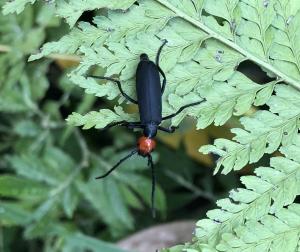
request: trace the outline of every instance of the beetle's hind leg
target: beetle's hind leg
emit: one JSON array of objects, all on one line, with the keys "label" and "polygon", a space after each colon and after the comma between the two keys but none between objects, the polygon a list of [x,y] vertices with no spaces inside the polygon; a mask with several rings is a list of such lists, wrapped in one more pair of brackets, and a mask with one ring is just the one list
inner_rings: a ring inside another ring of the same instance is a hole
[{"label": "beetle's hind leg", "polygon": [[185,109],[189,107],[195,106],[201,104],[201,103],[206,101],[205,99],[203,100],[198,102],[194,102],[183,106],[176,112],[170,115],[163,117],[162,120],[165,120],[170,119],[174,117],[180,113]]},{"label": "beetle's hind leg", "polygon": [[100,76],[89,75],[86,77],[89,77],[99,79],[108,80],[116,83],[120,91],[120,92],[123,96],[125,98],[129,101],[135,104],[138,104],[138,102],[134,99],[130,97],[130,96],[126,94],[122,88],[121,83],[119,80],[116,80],[112,78]]},{"label": "beetle's hind leg", "polygon": [[159,65],[157,65],[159,71],[163,77],[163,81],[161,89],[161,93],[163,94],[165,90],[166,82],[166,78],[165,74],[161,68],[160,69]]},{"label": "beetle's hind leg", "polygon": [[143,127],[140,122],[133,122],[122,121],[118,122],[114,122],[109,124],[101,130],[105,130],[111,128],[115,126],[123,126],[130,129],[139,128],[143,128]]}]

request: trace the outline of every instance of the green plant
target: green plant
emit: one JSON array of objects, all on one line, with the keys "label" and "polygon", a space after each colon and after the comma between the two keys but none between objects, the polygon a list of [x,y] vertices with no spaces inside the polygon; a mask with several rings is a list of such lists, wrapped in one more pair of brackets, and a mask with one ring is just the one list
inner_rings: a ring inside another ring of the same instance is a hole
[{"label": "green plant", "polygon": [[[105,97],[110,100],[119,97],[119,91],[113,83],[109,82],[100,85],[94,80],[83,76],[96,65],[104,68],[107,76],[118,74],[126,92],[134,97],[134,73],[139,54],[144,51],[153,58],[161,42],[158,38],[168,38],[169,44],[163,52],[161,66],[167,73],[168,84],[163,99],[163,113],[168,114],[175,111],[181,106],[201,97],[206,99],[205,103],[189,109],[172,120],[172,125],[177,125],[188,115],[197,119],[197,128],[204,128],[213,123],[218,126],[224,124],[233,116],[242,116],[240,120],[243,127],[231,129],[235,136],[232,140],[218,138],[213,145],[203,146],[200,150],[206,153],[214,153],[220,156],[215,170],[226,174],[233,170],[241,170],[246,164],[258,162],[265,153],[274,154],[279,149],[281,157],[271,157],[270,167],[260,167],[255,169],[255,175],[240,178],[245,187],[231,191],[229,198],[217,201],[218,209],[207,212],[208,219],[200,220],[197,225],[195,237],[191,243],[169,249],[169,251],[297,251],[300,231],[299,223],[300,209],[294,198],[299,194],[298,183],[300,144],[299,130],[300,124],[300,52],[298,46],[300,35],[300,1],[274,0],[220,0],[216,1],[190,0],[142,0],[137,3],[131,0],[123,1],[60,1],[56,0],[53,4],[56,14],[66,19],[71,28],[71,32],[56,42],[44,44],[40,52],[30,57],[31,61],[54,53],[65,54],[78,54],[81,58],[80,65],[70,73],[69,77],[73,83],[84,89],[86,93],[99,97]],[[82,126],[86,129],[94,127],[101,128],[112,122],[122,120],[136,120],[137,115],[125,113],[119,105],[113,110],[106,109],[85,114],[76,112],[68,117],[68,122],[73,125]],[[236,68],[247,59],[261,67],[270,78],[269,82],[262,84],[256,83]],[[74,27],[75,23],[85,10],[99,10],[91,23],[81,21]],[[14,1],[4,6],[4,12],[21,11],[20,4],[34,1]],[[245,115],[253,105],[258,110],[252,115]],[[124,99],[119,98],[120,105]]]},{"label": "green plant", "polygon": [[[119,148],[133,143],[131,137],[119,131],[119,136],[110,147],[104,146],[100,153],[96,147],[87,146],[86,139],[80,131],[66,126],[61,111],[70,109],[83,112],[91,107],[95,100],[93,96],[87,95],[83,96],[69,84],[65,75],[57,76],[50,71],[57,71],[49,59],[42,62],[27,63],[28,55],[38,49],[46,38],[55,39],[57,35],[53,30],[63,33],[65,28],[61,20],[54,15],[54,7],[42,3],[26,7],[19,15],[0,16],[0,153],[1,157],[0,164],[0,251],[40,251],[41,239],[44,251],[105,251],[118,252],[125,251],[98,239],[116,240],[133,230],[134,225],[133,212],[129,208],[141,211],[151,205],[148,199],[151,188],[151,181],[146,175],[143,160],[139,159],[127,163],[119,176],[114,176],[100,184],[93,179],[96,175],[106,170],[124,154]],[[165,193],[158,187],[157,202],[161,212],[165,216]],[[10,9],[16,11],[15,7],[21,8],[20,2],[7,2],[4,8],[4,12]],[[56,92],[63,92],[58,99],[52,96]],[[80,100],[79,106],[73,101]],[[1,9],[5,1],[0,1]],[[21,236],[19,227],[23,227]]]}]

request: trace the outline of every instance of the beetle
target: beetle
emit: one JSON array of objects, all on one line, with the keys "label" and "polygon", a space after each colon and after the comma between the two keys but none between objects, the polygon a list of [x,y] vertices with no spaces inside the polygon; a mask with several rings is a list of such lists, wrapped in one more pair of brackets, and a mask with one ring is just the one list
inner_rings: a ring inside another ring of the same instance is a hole
[{"label": "beetle", "polygon": [[[156,178],[154,166],[151,153],[156,147],[156,143],[154,139],[158,130],[173,134],[177,127],[172,126],[168,128],[160,126],[161,122],[165,120],[170,119],[180,113],[185,109],[189,107],[198,105],[206,100],[191,103],[183,106],[176,112],[167,116],[162,117],[162,96],[164,92],[166,84],[166,75],[160,67],[159,62],[160,57],[163,47],[167,44],[167,40],[164,40],[157,53],[155,62],[151,61],[148,55],[143,52],[140,56],[140,60],[137,67],[136,74],[136,84],[137,100],[132,98],[123,91],[121,81],[108,77],[89,75],[87,77],[111,81],[116,83],[123,97],[127,100],[138,105],[140,118],[140,122],[133,122],[121,121],[112,123],[106,126],[104,129],[110,128],[116,126],[124,126],[130,129],[138,128],[143,130],[143,135],[137,140],[137,147],[132,150],[128,155],[121,159],[112,168],[102,175],[95,179],[102,179],[106,177],[118,167],[123,162],[135,154],[148,158],[148,164],[151,168],[152,177],[151,208],[153,217],[155,217],[155,207],[154,203]],[[162,85],[160,79],[160,74],[163,78]]]}]

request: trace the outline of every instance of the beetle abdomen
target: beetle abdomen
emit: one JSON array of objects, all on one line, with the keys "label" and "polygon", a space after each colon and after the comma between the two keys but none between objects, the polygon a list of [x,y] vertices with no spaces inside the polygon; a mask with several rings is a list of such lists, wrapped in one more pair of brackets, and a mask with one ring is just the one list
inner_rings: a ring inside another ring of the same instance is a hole
[{"label": "beetle abdomen", "polygon": [[137,67],[136,78],[136,86],[140,119],[142,124],[153,123],[157,123],[157,125],[161,123],[162,117],[162,113],[161,86],[159,72],[157,66],[152,61],[148,60],[141,60]]}]

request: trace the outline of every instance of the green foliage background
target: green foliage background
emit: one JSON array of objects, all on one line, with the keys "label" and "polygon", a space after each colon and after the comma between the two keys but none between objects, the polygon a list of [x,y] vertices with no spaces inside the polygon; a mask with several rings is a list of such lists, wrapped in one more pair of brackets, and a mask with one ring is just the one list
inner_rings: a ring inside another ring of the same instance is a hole
[{"label": "green foliage background", "polygon": [[[143,160],[135,159],[125,164],[119,172],[101,183],[96,183],[92,178],[109,167],[125,153],[113,154],[117,150],[134,143],[134,138],[121,130],[117,137],[111,137],[112,147],[101,148],[100,152],[96,141],[63,123],[63,112],[74,112],[67,119],[70,125],[81,126],[85,129],[105,127],[109,123],[125,119],[135,121],[139,115],[124,112],[124,103],[115,84],[108,82],[100,85],[94,79],[84,77],[87,72],[104,72],[106,76],[118,75],[127,93],[135,97],[134,74],[139,54],[146,51],[153,59],[162,39],[168,38],[168,46],[163,50],[161,66],[167,74],[168,83],[163,100],[163,115],[175,112],[180,106],[201,99],[206,99],[201,105],[187,110],[172,120],[172,125],[178,125],[187,115],[197,119],[197,128],[202,129],[213,123],[217,126],[224,125],[232,116],[239,117],[240,124],[230,129],[234,135],[232,140],[219,138],[211,145],[202,146],[200,151],[218,155],[215,173],[227,174],[233,170],[237,171],[249,164],[257,162],[268,154],[276,154],[268,163],[255,169],[254,174],[242,177],[241,181],[244,186],[230,191],[228,198],[217,201],[218,209],[207,211],[207,218],[198,221],[194,239],[191,243],[169,249],[169,251],[207,252],[216,251],[299,251],[300,209],[295,199],[299,193],[300,141],[299,131],[300,123],[300,52],[298,46],[300,35],[300,1],[274,0],[210,0],[152,0],[98,1],[58,0],[52,1],[16,0],[3,4],[3,14],[16,13],[21,15],[0,16],[0,38],[2,44],[11,46],[0,57],[1,99],[0,103],[2,140],[0,147],[4,157],[1,161],[0,193],[5,199],[1,201],[0,221],[3,226],[23,226],[25,239],[43,238],[45,251],[93,250],[118,251],[110,245],[87,235],[110,240],[124,235],[134,227],[135,213],[142,213],[143,202],[149,205],[150,180],[145,171]],[[67,77],[53,78],[62,94],[58,100],[52,99],[47,92],[49,85],[46,75],[51,67],[49,59],[34,61],[43,57],[57,58],[62,55],[79,55],[81,60],[79,66],[71,71],[68,77],[75,85],[68,85]],[[237,68],[248,60],[261,67],[268,77],[268,82],[261,84],[248,77]],[[166,213],[166,202],[173,197],[160,188],[156,202],[164,217]],[[97,110],[94,97],[106,97],[105,109]],[[87,11],[94,11],[92,22],[77,21]],[[217,196],[204,186],[206,198],[212,201]],[[182,170],[177,173],[191,183],[194,173],[187,175]],[[254,105],[256,109],[252,115],[246,114]],[[118,104],[112,110],[112,101],[117,98]],[[57,41],[44,44],[40,51],[35,51],[46,41]],[[74,86],[78,86],[86,92],[85,96]],[[26,63],[28,54],[33,54],[29,59],[32,63]],[[68,28],[58,16],[68,23]],[[99,233],[99,225],[105,226]]]}]

